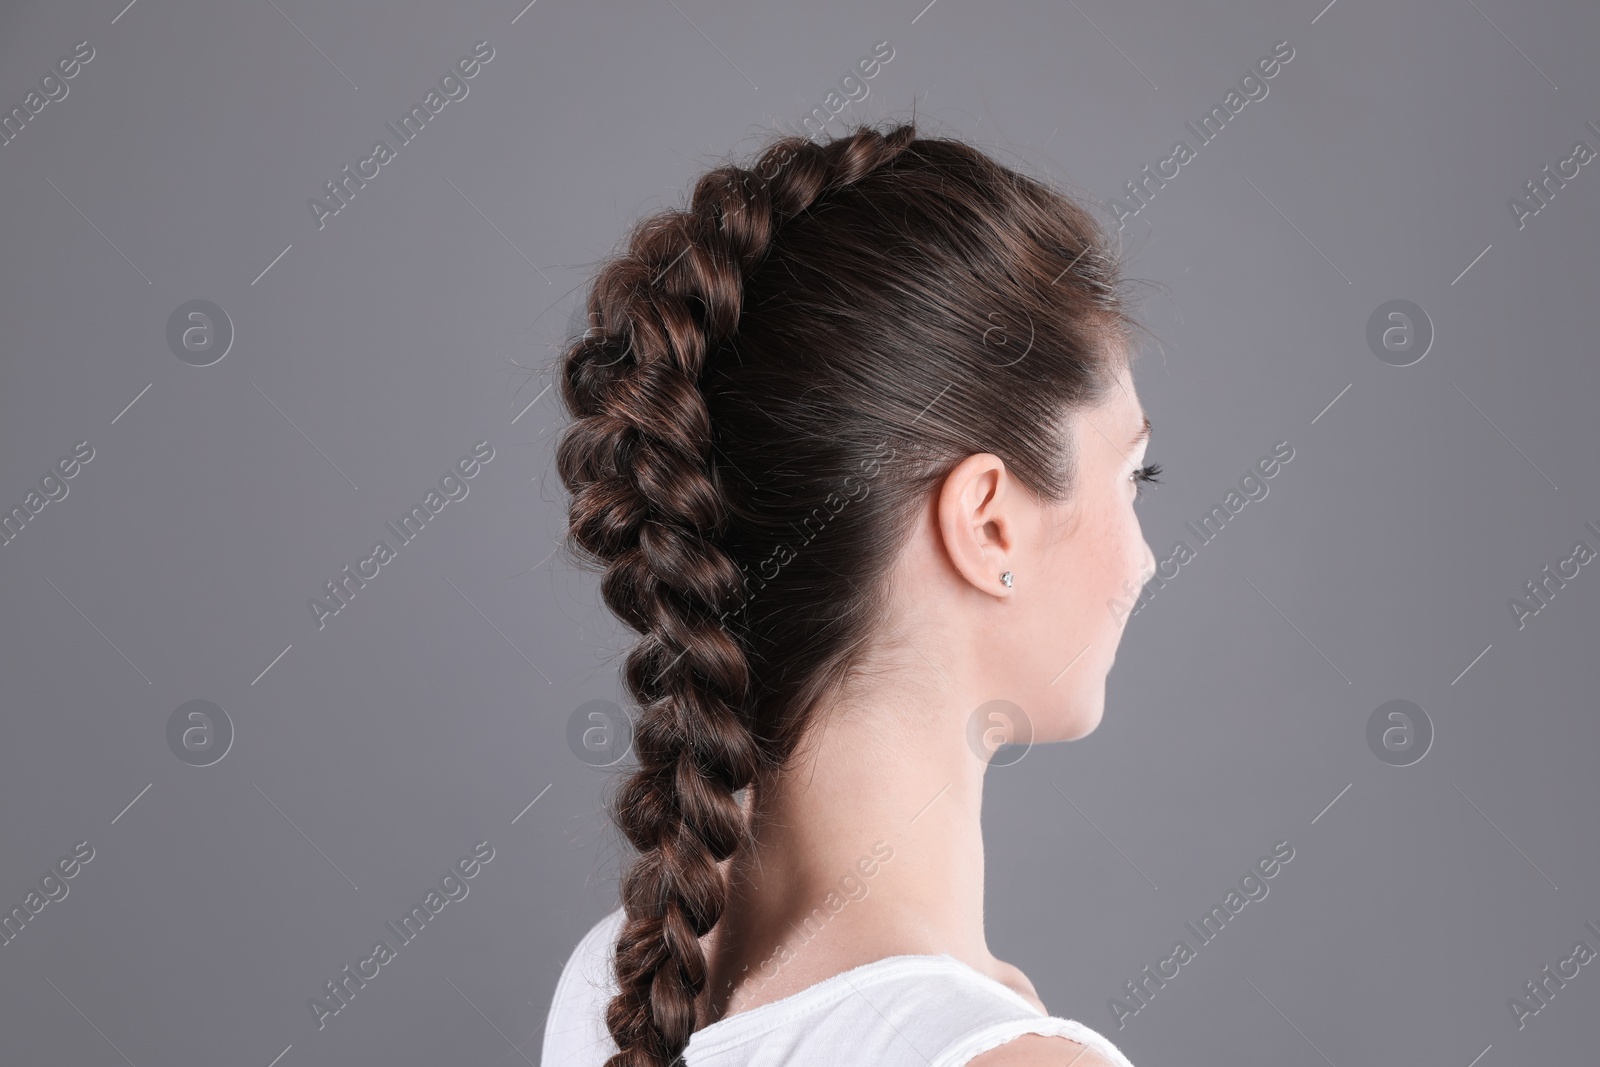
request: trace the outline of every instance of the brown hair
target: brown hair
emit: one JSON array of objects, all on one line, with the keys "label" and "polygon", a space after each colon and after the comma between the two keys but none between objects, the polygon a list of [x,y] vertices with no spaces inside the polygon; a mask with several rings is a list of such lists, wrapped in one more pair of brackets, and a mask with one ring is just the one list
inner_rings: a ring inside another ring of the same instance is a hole
[{"label": "brown hair", "polygon": [[929,492],[965,456],[990,451],[1043,501],[1060,502],[1071,492],[1074,459],[1065,417],[1106,399],[1137,323],[1126,313],[1117,258],[1102,225],[1069,197],[955,139],[919,138],[910,123],[879,130],[864,126],[823,144],[793,135],[771,141],[750,168],[724,164],[698,178],[689,207],[648,216],[597,274],[587,300],[590,327],[560,355],[561,396],[573,418],[557,445],[557,469],[570,494],[569,549],[580,563],[603,565],[602,598],[640,637],[626,658],[625,682],[641,709],[634,738],[638,765],[617,792],[611,817],[639,854],[620,880],[625,919],[615,950],[616,992],[605,1018],[618,1050],[606,1067],[664,1067],[687,1047],[708,968],[700,940],[717,922],[730,893],[722,863],[748,840],[749,826],[735,793],[784,766],[820,699],[844,684],[881,628],[886,574]]}]

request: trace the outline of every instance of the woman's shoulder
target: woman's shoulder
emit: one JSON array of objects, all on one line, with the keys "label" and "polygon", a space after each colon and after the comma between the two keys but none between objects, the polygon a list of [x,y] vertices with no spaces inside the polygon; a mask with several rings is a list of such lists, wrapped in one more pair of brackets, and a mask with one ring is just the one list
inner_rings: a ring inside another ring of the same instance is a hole
[{"label": "woman's shoulder", "polygon": [[969,1030],[963,1037],[949,1044],[937,1061],[940,1065],[968,1067],[1133,1067],[1124,1054],[1106,1037],[1076,1020],[1049,1014],[1040,1001],[1029,978],[1019,969],[1002,963],[997,974],[987,974],[947,956],[955,972],[967,979],[971,992],[986,991],[1011,1005],[991,1013],[987,1023]]},{"label": "woman's shoulder", "polygon": [[1037,1067],[1133,1067],[1108,1040],[1077,1021],[1048,1015],[1017,990],[949,955],[901,955],[873,961],[818,982],[800,992],[729,1017],[697,1033],[688,1050],[690,1067],[744,1067],[756,1043],[769,1063],[869,1062],[884,1067]]},{"label": "woman's shoulder", "polygon": [[[1026,992],[946,955],[906,955],[880,959],[831,976],[796,993],[728,1017],[696,1032],[686,1055],[689,1063],[713,1067],[743,1063],[755,1045],[784,1062],[826,1062],[849,1050],[881,1064],[996,1067],[1133,1067],[1111,1042],[1081,1023],[1044,1014]],[[579,1067],[598,1067],[616,1049],[604,1024],[605,1007],[615,989],[611,956],[625,915],[620,907],[593,925],[577,944],[562,969],[546,1023],[542,1062]],[[1033,986],[1017,971],[1028,993]]]},{"label": "woman's shoulder", "polygon": [[967,1060],[967,1067],[1125,1067],[1125,1062],[1108,1058],[1092,1044],[1086,1044],[1066,1036],[1029,1033],[1018,1037]]},{"label": "woman's shoulder", "polygon": [[[1127,1062],[1108,1040],[1081,1023],[1052,1016],[1049,1020],[1051,1026],[1065,1026],[1065,1033],[1026,1033],[977,1056],[968,1061],[968,1067],[1062,1067],[1126,1067]],[[1002,962],[994,978],[1037,1008],[1041,1015],[1049,1015],[1031,981],[1021,969]]]},{"label": "woman's shoulder", "polygon": [[607,986],[613,984],[612,959],[620,929],[625,919],[624,909],[618,907],[592,925],[573,948],[564,965],[558,983],[556,998],[559,1003],[564,994],[570,998],[586,989],[598,993],[609,993]]},{"label": "woman's shoulder", "polygon": [[624,916],[623,909],[617,908],[593,925],[579,941],[568,957],[559,976],[546,1021],[541,1062],[572,1065],[601,1064],[616,1049],[604,1024],[604,1012],[615,986],[611,967],[614,947]]}]

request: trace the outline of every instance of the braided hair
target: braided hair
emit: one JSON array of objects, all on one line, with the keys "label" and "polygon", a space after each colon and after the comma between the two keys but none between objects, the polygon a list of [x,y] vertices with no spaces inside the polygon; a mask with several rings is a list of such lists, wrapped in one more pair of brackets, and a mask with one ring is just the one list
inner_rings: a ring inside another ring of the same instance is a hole
[{"label": "braided hair", "polygon": [[610,815],[638,854],[620,880],[624,919],[613,956],[617,990],[604,1019],[618,1050],[606,1067],[667,1067],[686,1049],[709,971],[701,940],[717,923],[730,895],[725,863],[752,839],[739,792],[780,771],[805,732],[813,706],[848,682],[882,624],[886,575],[919,507],[953,465],[974,452],[992,452],[1043,501],[1065,500],[1074,481],[1068,414],[1106,399],[1136,324],[1124,310],[1117,263],[1105,229],[1074,200],[954,139],[919,138],[910,122],[881,130],[863,126],[823,144],[796,135],[772,140],[750,168],[724,164],[698,178],[688,207],[646,217],[595,277],[587,299],[589,328],[559,355],[561,397],[572,418],[556,446],[557,469],[570,495],[568,549],[579,562],[602,567],[601,592],[606,605],[640,635],[625,660],[624,681],[641,709],[635,733],[636,766],[616,794]]}]

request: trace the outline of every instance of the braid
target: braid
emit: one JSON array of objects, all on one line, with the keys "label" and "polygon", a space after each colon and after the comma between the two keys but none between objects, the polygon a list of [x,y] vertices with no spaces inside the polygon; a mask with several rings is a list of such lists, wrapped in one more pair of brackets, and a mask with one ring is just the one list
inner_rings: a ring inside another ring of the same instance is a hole
[{"label": "braid", "polygon": [[746,843],[749,827],[734,794],[754,780],[766,756],[750,717],[751,671],[748,649],[719,622],[744,592],[743,573],[720,542],[731,508],[714,451],[710,413],[699,384],[709,356],[739,328],[746,277],[763,262],[782,223],[897,158],[916,135],[908,124],[884,134],[870,129],[821,145],[799,136],[771,142],[752,169],[724,165],[697,181],[688,210],[664,211],[639,223],[625,252],[601,269],[588,296],[589,330],[563,353],[561,397],[575,418],[557,446],[557,468],[571,496],[568,536],[587,556],[603,564],[602,595],[609,608],[642,636],[627,655],[624,680],[642,710],[635,741],[639,765],[619,791],[612,817],[639,854],[620,881],[625,918],[614,954],[618,991],[606,1011],[606,1025],[619,1050],[606,1067],[664,1067],[682,1054],[695,1027],[695,1004],[707,983],[707,962],[699,939],[715,926],[728,900],[727,876],[719,865]]}]

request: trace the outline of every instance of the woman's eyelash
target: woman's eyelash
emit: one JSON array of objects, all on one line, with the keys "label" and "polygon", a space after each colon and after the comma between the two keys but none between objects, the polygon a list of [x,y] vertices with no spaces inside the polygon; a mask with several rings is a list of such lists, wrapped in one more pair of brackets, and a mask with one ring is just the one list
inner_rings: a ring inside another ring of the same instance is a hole
[{"label": "woman's eyelash", "polygon": [[1162,468],[1158,463],[1144,466],[1134,471],[1132,477],[1136,484],[1136,499],[1143,496],[1145,483],[1158,483]]}]

